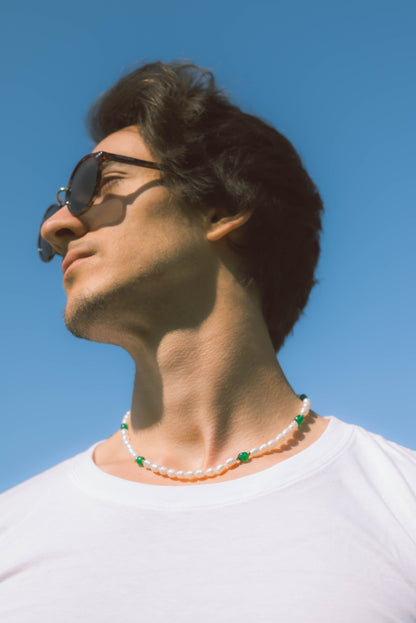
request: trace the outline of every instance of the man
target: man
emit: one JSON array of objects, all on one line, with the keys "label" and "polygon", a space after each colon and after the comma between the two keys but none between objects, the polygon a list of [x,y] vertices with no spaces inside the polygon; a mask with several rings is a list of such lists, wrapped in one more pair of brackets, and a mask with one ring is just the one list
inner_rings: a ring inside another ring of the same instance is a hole
[{"label": "man", "polygon": [[98,100],[90,112],[90,131],[97,145],[76,167],[68,184],[45,215],[38,244],[44,261],[61,254],[66,301],[65,324],[78,337],[123,346],[135,360],[136,372],[130,411],[121,419],[121,428],[106,440],[3,494],[0,504],[0,620],[7,622],[70,621],[222,621],[349,622],[416,621],[416,454],[358,427],[310,411],[310,399],[292,390],[275,356],[308,301],[319,252],[321,199],[291,144],[273,128],[233,106],[217,88],[210,74],[188,65],[153,63],[133,70]]}]

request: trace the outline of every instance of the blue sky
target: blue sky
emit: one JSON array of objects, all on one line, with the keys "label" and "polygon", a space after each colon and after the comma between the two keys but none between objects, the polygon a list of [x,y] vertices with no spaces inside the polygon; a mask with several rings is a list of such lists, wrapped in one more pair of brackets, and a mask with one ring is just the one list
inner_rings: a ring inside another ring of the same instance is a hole
[{"label": "blue sky", "polygon": [[93,148],[85,132],[84,118],[90,102],[138,61],[188,59],[212,70],[236,103],[272,123],[293,142],[323,196],[326,210],[317,285],[306,311],[279,357],[294,390],[309,394],[315,411],[357,424],[405,446],[416,448],[415,399],[415,217],[416,3],[409,1],[258,1],[254,3],[212,0],[208,3],[185,0],[57,2],[30,3],[26,0],[0,9],[2,74],[2,198],[3,240],[0,247],[2,292],[1,317],[1,387],[0,490],[6,489],[113,434],[129,407],[134,368],[129,356],[119,348],[77,340],[65,330],[62,319],[65,300],[59,261],[44,266],[36,256],[36,240],[40,218],[59,186],[64,185],[76,162]]}]

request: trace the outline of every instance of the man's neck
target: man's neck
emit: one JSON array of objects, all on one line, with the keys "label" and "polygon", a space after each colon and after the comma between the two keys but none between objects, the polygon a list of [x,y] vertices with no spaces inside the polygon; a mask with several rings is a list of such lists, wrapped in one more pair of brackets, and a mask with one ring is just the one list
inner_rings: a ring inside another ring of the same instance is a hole
[{"label": "man's neck", "polygon": [[[257,301],[246,292],[232,292],[228,283],[218,294],[214,307],[204,321],[193,327],[168,331],[155,339],[137,339],[129,350],[137,365],[131,405],[131,417],[128,432],[131,444],[137,453],[160,465],[184,471],[210,468],[241,452],[260,445],[273,438],[285,428],[299,412],[302,403],[288,383],[278,362]],[[137,479],[156,484],[174,484],[167,479],[137,468],[124,445],[119,432],[96,455],[106,470],[129,479]],[[262,469],[300,450],[319,436],[325,427],[314,420],[314,433],[288,447],[287,452],[267,455],[244,467],[245,474]],[[217,480],[238,477],[237,470],[231,470]]]},{"label": "man's neck", "polygon": [[191,469],[204,468],[220,462],[234,452],[236,448],[252,447],[269,439],[290,423],[300,407],[300,402],[287,381],[277,361],[265,326],[245,311],[239,315],[238,308],[215,310],[203,326],[169,333],[159,342],[156,352],[143,344],[136,356],[136,373],[132,400],[129,433],[132,444],[160,464],[167,464],[178,470],[187,465]]}]

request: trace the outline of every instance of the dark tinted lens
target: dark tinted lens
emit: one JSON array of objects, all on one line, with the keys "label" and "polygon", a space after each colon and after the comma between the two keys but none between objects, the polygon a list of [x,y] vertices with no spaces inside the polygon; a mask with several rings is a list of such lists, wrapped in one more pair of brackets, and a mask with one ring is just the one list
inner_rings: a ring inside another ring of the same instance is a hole
[{"label": "dark tinted lens", "polygon": [[[39,231],[38,242],[38,249],[41,259],[45,262],[49,262],[55,256],[55,252],[51,245],[42,237]],[[57,204],[53,204],[49,206],[44,215],[41,224],[42,228],[43,223],[59,210],[60,206]]]},{"label": "dark tinted lens", "polygon": [[71,182],[71,185],[69,194],[70,210],[72,214],[77,215],[81,213],[90,203],[92,201],[97,180],[98,164],[96,158],[92,156],[83,161],[76,170]]}]

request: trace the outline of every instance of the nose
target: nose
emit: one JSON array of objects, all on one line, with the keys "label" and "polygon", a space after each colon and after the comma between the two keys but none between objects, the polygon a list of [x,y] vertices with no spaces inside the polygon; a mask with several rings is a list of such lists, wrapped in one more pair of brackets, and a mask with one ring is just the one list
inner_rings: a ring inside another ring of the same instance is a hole
[{"label": "nose", "polygon": [[82,237],[88,229],[84,220],[77,216],[72,215],[67,206],[65,205],[44,222],[41,227],[41,235],[53,248],[56,253],[62,256],[66,254],[69,242],[75,239]]}]

